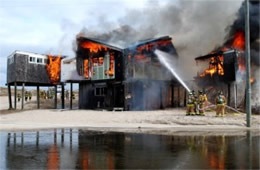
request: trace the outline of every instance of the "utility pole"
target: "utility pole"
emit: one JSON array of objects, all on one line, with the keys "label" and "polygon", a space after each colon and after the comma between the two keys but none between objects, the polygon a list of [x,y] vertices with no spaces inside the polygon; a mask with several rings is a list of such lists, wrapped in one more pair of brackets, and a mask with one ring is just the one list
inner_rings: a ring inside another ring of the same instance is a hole
[{"label": "utility pole", "polygon": [[251,127],[251,92],[250,71],[251,67],[250,69],[250,35],[249,11],[249,0],[245,0],[246,5],[245,24],[245,39],[246,47],[245,51],[246,57],[246,103],[247,121],[247,127]]}]

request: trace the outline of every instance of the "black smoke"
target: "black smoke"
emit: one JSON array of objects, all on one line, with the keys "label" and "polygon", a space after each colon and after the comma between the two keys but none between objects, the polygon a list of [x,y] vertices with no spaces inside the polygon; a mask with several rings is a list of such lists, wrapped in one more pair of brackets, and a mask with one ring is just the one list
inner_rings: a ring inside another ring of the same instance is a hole
[{"label": "black smoke", "polygon": [[[260,1],[258,0],[250,0],[249,3],[249,13],[250,21],[249,19],[250,31],[250,48],[252,63],[253,63],[259,66],[260,64],[259,54],[260,36]],[[234,36],[237,31],[241,31],[245,32],[245,21],[246,5],[244,0],[237,14],[237,18],[233,23],[232,25],[227,28],[229,31],[226,37],[227,41],[223,44],[228,45],[234,38]]]}]

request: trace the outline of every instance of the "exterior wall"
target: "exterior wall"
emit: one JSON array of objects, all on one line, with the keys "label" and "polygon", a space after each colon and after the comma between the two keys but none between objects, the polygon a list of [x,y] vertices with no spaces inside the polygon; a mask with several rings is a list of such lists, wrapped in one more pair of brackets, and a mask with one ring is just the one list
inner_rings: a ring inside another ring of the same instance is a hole
[{"label": "exterior wall", "polygon": [[47,84],[51,84],[46,70],[46,66],[45,64],[29,63],[29,57],[27,54],[23,54],[15,53],[13,57],[13,63],[12,61],[10,65],[11,58],[12,57],[8,58],[7,67],[7,83],[20,82],[30,83]]},{"label": "exterior wall", "polygon": [[114,107],[124,107],[124,92],[122,91],[123,87],[120,83],[112,82],[104,82],[106,81],[98,82],[94,82],[87,81],[79,83],[79,108],[82,109],[95,109],[100,108],[107,109],[111,109]]},{"label": "exterior wall", "polygon": [[134,80],[130,82],[125,84],[125,110],[148,110],[163,109],[172,106],[172,102],[173,98],[172,93],[172,85],[170,81],[145,80]]}]

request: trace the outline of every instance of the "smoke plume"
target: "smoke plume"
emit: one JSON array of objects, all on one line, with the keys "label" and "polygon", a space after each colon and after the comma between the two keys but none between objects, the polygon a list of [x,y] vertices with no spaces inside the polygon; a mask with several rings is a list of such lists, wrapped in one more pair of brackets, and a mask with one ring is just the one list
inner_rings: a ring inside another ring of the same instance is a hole
[{"label": "smoke plume", "polygon": [[179,65],[180,64],[184,66],[182,72],[186,80],[187,79],[192,79],[196,73],[196,69],[194,58],[209,52],[224,42],[227,30],[225,29],[236,19],[236,13],[241,5],[242,0],[238,1],[221,1],[217,0],[207,1],[198,1],[185,0],[185,1],[169,2],[165,4],[155,3],[148,2],[146,7],[141,10],[130,10],[126,11],[126,15],[119,19],[118,19],[117,23],[111,23],[103,16],[96,28],[100,28],[98,32],[93,28],[86,27],[81,30],[80,34],[92,38],[96,38],[100,40],[108,42],[116,46],[125,47],[139,40],[147,39],[167,35],[172,36],[174,44],[180,57]]}]

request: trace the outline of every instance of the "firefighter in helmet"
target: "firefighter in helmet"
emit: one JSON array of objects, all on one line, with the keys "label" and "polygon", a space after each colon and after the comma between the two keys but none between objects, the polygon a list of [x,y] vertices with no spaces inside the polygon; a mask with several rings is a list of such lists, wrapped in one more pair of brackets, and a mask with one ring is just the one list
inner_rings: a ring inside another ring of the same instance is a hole
[{"label": "firefighter in helmet", "polygon": [[25,90],[25,100],[27,103],[28,98],[28,94],[29,95],[27,90],[26,92]]},{"label": "firefighter in helmet", "polygon": [[32,93],[33,92],[29,91],[29,101],[31,101],[32,97]]},{"label": "firefighter in helmet", "polygon": [[216,106],[217,104],[216,111],[216,117],[222,115],[220,116],[224,117],[225,111],[226,99],[222,92],[223,91],[219,91],[217,96],[216,99]]},{"label": "firefighter in helmet", "polygon": [[196,94],[194,89],[193,91],[192,89],[192,93],[194,100],[194,113],[198,115],[199,115],[197,107],[198,103],[198,99]]},{"label": "firefighter in helmet", "polygon": [[189,92],[188,96],[187,105],[187,111],[186,115],[188,116],[189,115],[194,115],[195,114],[194,111],[194,107],[195,103],[194,105],[195,100],[193,95],[192,92]]},{"label": "firefighter in helmet", "polygon": [[18,97],[18,102],[20,102],[21,96],[20,92],[19,94],[18,92],[17,99]]},{"label": "firefighter in helmet", "polygon": [[199,90],[198,104],[199,108],[199,112],[201,116],[205,116],[205,111],[204,106],[205,108],[205,102],[207,102],[207,97],[205,93],[204,94],[202,90]]}]

